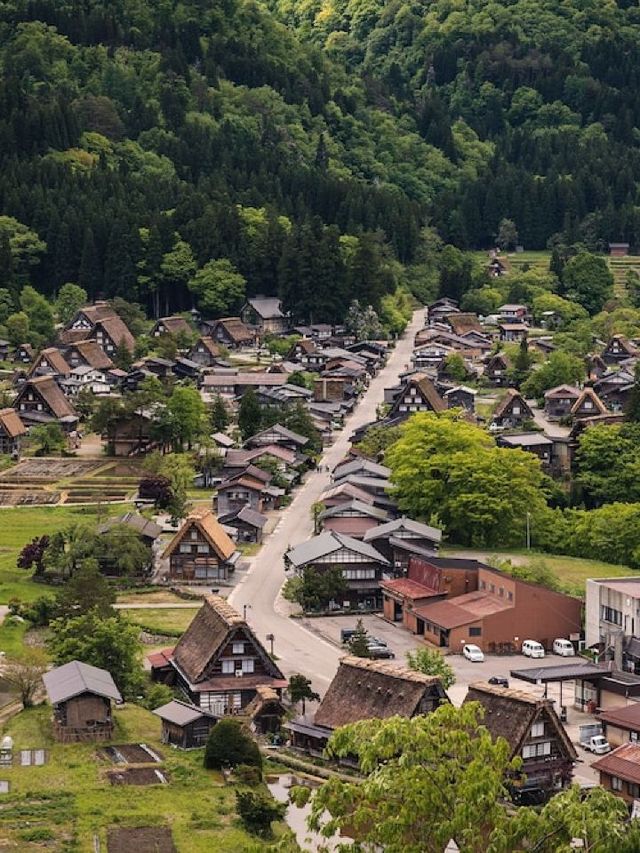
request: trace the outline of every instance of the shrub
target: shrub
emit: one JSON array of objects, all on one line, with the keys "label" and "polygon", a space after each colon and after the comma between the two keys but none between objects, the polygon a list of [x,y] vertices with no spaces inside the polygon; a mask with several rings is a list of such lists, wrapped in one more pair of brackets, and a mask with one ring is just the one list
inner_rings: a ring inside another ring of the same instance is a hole
[{"label": "shrub", "polygon": [[235,772],[236,779],[240,783],[250,787],[254,787],[260,784],[262,780],[262,776],[261,769],[256,766],[241,764],[236,767]]},{"label": "shrub", "polygon": [[240,721],[230,718],[224,718],[217,723],[212,730],[207,741],[204,758],[204,767],[210,769],[219,769],[241,765],[248,765],[262,769],[262,757],[257,744],[242,725]]},{"label": "shrub", "polygon": [[243,791],[236,791],[236,802],[238,813],[244,826],[249,832],[267,837],[271,835],[271,821],[283,819],[287,804],[277,802],[263,793],[249,790]]},{"label": "shrub", "polygon": [[173,691],[167,684],[155,683],[149,685],[145,692],[145,696],[142,705],[149,710],[153,710],[171,701],[174,697]]}]

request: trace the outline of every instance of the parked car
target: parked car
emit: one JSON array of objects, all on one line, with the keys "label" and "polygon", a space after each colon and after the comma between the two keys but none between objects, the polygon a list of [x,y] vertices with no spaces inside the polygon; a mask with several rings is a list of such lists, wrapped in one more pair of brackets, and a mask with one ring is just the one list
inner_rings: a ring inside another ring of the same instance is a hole
[{"label": "parked car", "polygon": [[346,629],[342,628],[340,632],[341,642],[344,645],[349,643],[356,632],[356,628],[350,628]]},{"label": "parked car", "polygon": [[561,638],[556,638],[553,643],[552,649],[554,654],[562,656],[575,656],[575,649],[571,641]]},{"label": "parked car", "polygon": [[388,643],[384,640],[380,638],[374,636],[368,635],[368,640],[380,646],[384,646],[387,647]]},{"label": "parked car", "polygon": [[374,643],[368,643],[368,650],[369,656],[373,659],[395,659],[395,654],[385,645],[381,645]]},{"label": "parked car", "polygon": [[488,679],[488,683],[490,684],[507,688],[509,687],[509,680],[505,677],[493,676]]},{"label": "parked car", "polygon": [[534,658],[545,658],[545,651],[543,646],[538,642],[534,640],[525,640],[522,644],[522,654]]},{"label": "parked car", "polygon": [[478,646],[474,644],[465,644],[463,647],[463,654],[465,658],[473,662],[484,662],[484,654]]}]

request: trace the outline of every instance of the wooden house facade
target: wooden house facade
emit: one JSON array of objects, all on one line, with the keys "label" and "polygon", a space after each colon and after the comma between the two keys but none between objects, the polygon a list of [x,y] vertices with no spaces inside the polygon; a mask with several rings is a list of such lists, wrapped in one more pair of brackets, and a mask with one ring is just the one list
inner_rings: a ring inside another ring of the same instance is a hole
[{"label": "wooden house facade", "polygon": [[509,743],[512,758],[519,757],[522,761],[521,774],[508,780],[515,801],[525,804],[543,802],[552,794],[568,786],[571,782],[573,767],[577,759],[576,751],[553,707],[552,701],[521,691],[489,684],[485,682],[471,684],[464,702],[479,702],[484,711],[483,724],[494,738],[502,737]]},{"label": "wooden house facade", "polygon": [[508,372],[511,368],[511,361],[505,353],[499,352],[493,355],[488,357],[486,363],[483,376],[484,375],[491,384],[497,387],[504,387],[509,383]]},{"label": "wooden house facade", "polygon": [[76,428],[78,421],[78,415],[53,376],[43,376],[28,379],[22,386],[14,403],[14,407],[19,413],[21,418],[27,425],[58,422],[66,432]]},{"label": "wooden house facade", "polygon": [[188,516],[163,553],[163,558],[169,560],[169,578],[180,582],[193,583],[208,583],[212,581],[227,580],[239,555],[234,544],[215,517],[212,512],[194,513]]},{"label": "wooden house facade", "polygon": [[162,721],[161,737],[162,743],[183,749],[199,748],[205,746],[211,730],[218,720],[216,716],[210,712],[182,700],[175,699],[153,711]]},{"label": "wooden house facade", "polygon": [[66,743],[89,741],[102,741],[111,739],[114,728],[112,713],[112,702],[121,703],[122,698],[109,672],[78,661],[73,661],[44,673],[43,679],[50,703],[53,707],[53,732],[56,740]]},{"label": "wooden house facade", "polygon": [[527,421],[532,421],[534,416],[532,411],[522,395],[516,389],[508,389],[504,397],[499,403],[494,412],[492,419],[492,425],[498,428],[516,428],[521,426]]},{"label": "wooden house facade", "polygon": [[27,430],[18,413],[12,408],[0,409],[0,455],[8,455],[16,458],[20,454],[21,442],[22,437],[26,434]]},{"label": "wooden house facade", "polygon": [[[230,714],[241,714],[256,696],[258,686],[271,687],[279,696],[288,683],[281,672],[244,619],[224,598],[210,594],[171,654],[165,655],[157,662],[163,679],[175,685],[190,703],[219,717]],[[156,668],[152,659],[152,674]]]}]

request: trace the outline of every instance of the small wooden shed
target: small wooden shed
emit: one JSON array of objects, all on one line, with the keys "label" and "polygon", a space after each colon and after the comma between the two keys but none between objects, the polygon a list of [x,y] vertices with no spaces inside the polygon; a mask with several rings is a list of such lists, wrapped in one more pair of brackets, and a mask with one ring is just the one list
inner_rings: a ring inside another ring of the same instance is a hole
[{"label": "small wooden shed", "polygon": [[218,718],[211,713],[189,703],[179,700],[172,701],[154,710],[153,713],[160,717],[162,724],[162,731],[161,738],[163,743],[169,744],[183,749],[196,748],[204,746],[211,730],[216,723]]},{"label": "small wooden shed", "polygon": [[109,672],[79,661],[73,661],[43,674],[44,685],[53,708],[53,734],[57,740],[66,743],[109,740],[112,736],[114,727],[111,709],[111,702],[122,703],[122,697]]}]

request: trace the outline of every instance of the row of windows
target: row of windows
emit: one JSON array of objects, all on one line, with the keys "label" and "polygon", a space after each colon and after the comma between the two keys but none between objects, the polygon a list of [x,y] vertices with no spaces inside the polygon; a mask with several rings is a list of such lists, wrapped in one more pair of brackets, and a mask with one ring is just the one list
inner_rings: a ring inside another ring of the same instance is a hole
[{"label": "row of windows", "polygon": [[522,756],[525,759],[551,755],[551,743],[548,741],[532,744],[527,744],[523,747]]},{"label": "row of windows", "polygon": [[238,671],[242,672],[244,674],[254,673],[255,669],[255,661],[251,657],[250,659],[236,660],[222,660],[222,674],[232,674]]},{"label": "row of windows", "polygon": [[[640,785],[630,782],[626,782],[627,792],[629,796],[635,799],[640,799]],[[614,776],[611,776],[611,790],[619,792],[623,791],[624,780]]]},{"label": "row of windows", "polygon": [[201,554],[210,554],[210,548],[208,544],[202,544],[192,545],[189,543],[181,543],[179,547],[179,552],[183,554],[190,554],[194,553]]},{"label": "row of windows", "polygon": [[620,626],[622,625],[622,613],[618,610],[601,604],[600,613],[601,620]]},{"label": "row of windows", "polygon": [[344,569],[342,572],[342,577],[346,580],[353,580],[376,579],[376,569],[359,569],[355,568],[353,569]]},{"label": "row of windows", "polygon": [[[479,585],[481,590],[486,590],[488,589],[490,593],[495,594],[496,592],[496,587],[494,583],[488,584],[485,580],[481,580]],[[504,587],[498,587],[498,594],[501,598],[505,596],[505,591]],[[513,591],[507,591],[507,597],[509,601],[513,601]]]}]

